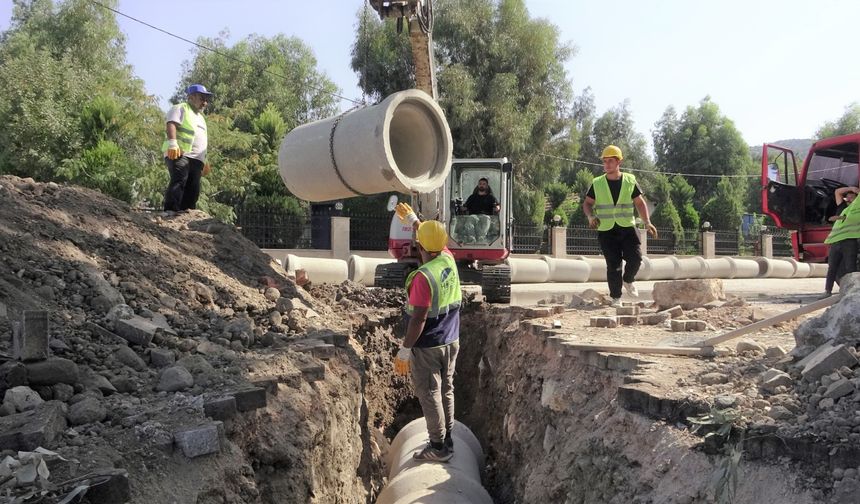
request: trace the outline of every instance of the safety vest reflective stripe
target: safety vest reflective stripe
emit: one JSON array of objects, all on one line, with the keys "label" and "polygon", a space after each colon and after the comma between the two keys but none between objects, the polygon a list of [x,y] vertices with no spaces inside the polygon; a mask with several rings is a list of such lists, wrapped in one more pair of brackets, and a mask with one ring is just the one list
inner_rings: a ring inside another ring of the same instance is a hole
[{"label": "safety vest reflective stripe", "polygon": [[[431,292],[431,304],[428,310],[428,318],[436,318],[460,307],[462,299],[462,295],[457,274],[456,263],[452,257],[443,253],[438,256],[409,275],[406,282],[406,287],[408,291],[415,276],[420,273],[427,279]],[[407,305],[406,310],[407,314],[412,315],[415,307]],[[446,286],[440,287],[440,282],[448,281]],[[448,276],[444,281],[441,277],[447,271]]]},{"label": "safety vest reflective stripe", "polygon": [[595,178],[593,184],[595,195],[594,215],[600,220],[598,231],[607,231],[613,228],[616,224],[622,227],[633,227],[635,223],[632,199],[632,195],[636,184],[636,179],[632,174],[622,173],[622,184],[617,203],[613,201],[612,195],[605,175]]},{"label": "safety vest reflective stripe", "polygon": [[[183,102],[177,106],[183,109],[182,119],[182,123],[176,125],[176,139],[180,149],[185,153],[191,150],[195,134],[196,119],[197,115],[187,103]],[[166,155],[168,148],[169,142],[165,131],[162,149],[162,153]]]}]

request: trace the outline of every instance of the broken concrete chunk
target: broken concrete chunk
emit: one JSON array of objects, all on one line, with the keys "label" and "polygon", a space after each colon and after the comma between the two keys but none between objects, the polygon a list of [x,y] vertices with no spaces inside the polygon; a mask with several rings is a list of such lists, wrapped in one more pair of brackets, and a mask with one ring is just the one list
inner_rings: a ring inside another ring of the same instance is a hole
[{"label": "broken concrete chunk", "polygon": [[764,353],[765,350],[763,346],[754,341],[750,339],[743,339],[737,343],[736,347],[736,351],[739,353],[747,352],[760,353]]},{"label": "broken concrete chunk", "polygon": [[6,390],[3,402],[3,404],[7,405],[16,413],[30,410],[45,402],[37,392],[26,386],[17,386]]},{"label": "broken concrete chunk", "polygon": [[144,371],[147,367],[145,363],[134,350],[127,346],[122,345],[114,352],[114,356],[117,360],[119,362],[137,371]]},{"label": "broken concrete chunk", "polygon": [[824,394],[824,398],[838,399],[844,396],[855,393],[855,385],[849,380],[843,378],[832,383],[827,389]]},{"label": "broken concrete chunk", "polygon": [[24,310],[22,316],[22,320],[18,323],[13,325],[13,357],[22,361],[30,361],[43,360],[49,358],[49,325],[48,312],[41,310]]},{"label": "broken concrete chunk", "polygon": [[674,318],[679,317],[684,315],[684,311],[681,306],[677,305],[670,308],[662,310],[657,314],[667,314],[669,318]]},{"label": "broken concrete chunk", "polygon": [[793,383],[793,379],[786,373],[776,369],[771,368],[762,375],[762,380],[761,387],[766,390],[772,392],[778,387],[783,386],[791,386]]},{"label": "broken concrete chunk", "polygon": [[157,326],[151,322],[136,315],[133,319],[118,319],[115,323],[115,332],[130,343],[145,347],[149,345],[155,336],[163,334],[163,329]]},{"label": "broken concrete chunk", "polygon": [[222,422],[218,421],[209,424],[193,428],[181,430],[174,432],[174,439],[176,444],[182,451],[185,456],[189,458],[194,458],[210,454],[217,453],[220,451],[220,432],[222,428]]},{"label": "broken concrete chunk", "polygon": [[179,366],[175,366],[163,370],[159,378],[159,382],[156,389],[160,391],[174,392],[184,390],[190,388],[194,385],[194,379],[191,373],[183,367]]},{"label": "broken concrete chunk", "polygon": [[32,451],[39,447],[51,448],[53,442],[66,428],[65,404],[55,401],[48,401],[32,410],[0,418],[0,450],[11,450]]},{"label": "broken concrete chunk", "polygon": [[171,366],[175,363],[175,354],[170,350],[154,348],[150,352],[150,360],[153,366],[160,368]]},{"label": "broken concrete chunk", "polygon": [[699,377],[699,381],[703,384],[708,385],[722,384],[728,382],[728,376],[722,373],[716,372],[710,372],[712,373],[707,373]]},{"label": "broken concrete chunk", "polygon": [[79,370],[77,364],[70,360],[56,357],[43,361],[26,364],[29,384],[34,386],[45,385],[53,385],[59,383],[66,383],[72,385],[78,382],[79,376]]},{"label": "broken concrete chunk", "polygon": [[845,345],[841,345],[834,347],[830,347],[821,352],[814,352],[814,358],[809,360],[801,372],[804,378],[811,381],[816,380],[825,374],[829,374],[843,366],[852,367],[858,365],[858,360],[846,349]]},{"label": "broken concrete chunk", "polygon": [[778,346],[773,346],[775,347],[770,347],[766,348],[765,353],[766,357],[771,358],[780,358],[786,355],[786,351],[782,347]]}]

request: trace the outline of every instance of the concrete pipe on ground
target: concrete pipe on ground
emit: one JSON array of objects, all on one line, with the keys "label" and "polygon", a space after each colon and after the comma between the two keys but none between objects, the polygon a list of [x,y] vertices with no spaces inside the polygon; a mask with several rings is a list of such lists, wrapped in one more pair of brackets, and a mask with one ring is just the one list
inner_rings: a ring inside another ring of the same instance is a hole
[{"label": "concrete pipe on ground", "polygon": [[810,277],[822,278],[826,277],[828,269],[828,264],[812,263],[808,264],[811,268]]},{"label": "concrete pipe on ground", "polygon": [[605,259],[601,257],[596,258],[583,256],[572,256],[571,259],[581,260],[587,263],[590,267],[590,274],[588,280],[590,282],[606,281],[607,279]]},{"label": "concrete pipe on ground", "polygon": [[548,263],[542,259],[519,258],[509,258],[508,263],[511,269],[511,283],[544,283],[548,281],[550,272]]},{"label": "concrete pipe on ground", "polygon": [[374,286],[376,266],[397,262],[392,258],[375,258],[363,257],[356,255],[350,255],[348,261],[348,278],[352,281],[367,286]]},{"label": "concrete pipe on ground", "polygon": [[807,263],[800,262],[790,257],[788,260],[795,268],[794,274],[792,278],[806,278],[811,276],[812,271],[811,264]]},{"label": "concrete pipe on ground", "polygon": [[309,258],[299,257],[293,254],[287,254],[284,266],[284,270],[293,275],[297,269],[304,269],[309,280],[315,283],[331,283],[338,284],[348,279],[348,269],[347,262],[339,259],[321,258]]},{"label": "concrete pipe on ground", "polygon": [[668,257],[650,258],[650,271],[649,280],[670,280],[679,278],[680,270],[680,262],[675,256],[666,256]]},{"label": "concrete pipe on ground", "polygon": [[708,278],[729,279],[733,278],[734,273],[733,264],[725,257],[718,257],[720,258],[704,259],[708,267]]},{"label": "concrete pipe on ground", "polygon": [[453,143],[450,130],[441,108],[430,96],[420,90],[409,90],[392,94],[378,104],[300,126],[289,132],[282,141],[279,153],[279,172],[288,189],[299,198],[310,201],[324,201],[392,191],[428,193],[440,187],[451,169]]},{"label": "concrete pipe on ground", "polygon": [[565,283],[588,282],[591,272],[591,267],[588,262],[576,259],[567,259],[555,258],[548,256],[543,256],[543,260],[548,264],[549,270],[549,281],[554,282]]},{"label": "concrete pipe on ground", "polygon": [[754,278],[758,276],[760,271],[760,267],[758,262],[752,259],[742,259],[730,257],[725,258],[731,263],[732,273],[731,278]]},{"label": "concrete pipe on ground", "polygon": [[[651,265],[651,259],[647,257],[642,257],[642,261],[639,269],[635,277],[635,280],[640,281],[646,281],[651,279],[652,270]],[[622,268],[625,266],[622,262]]]},{"label": "concrete pipe on ground", "polygon": [[760,257],[755,259],[758,264],[760,269],[759,273],[759,277],[766,278],[792,278],[795,272],[795,268],[793,264],[788,261],[779,259],[773,259],[762,257]]},{"label": "concrete pipe on ground", "polygon": [[705,259],[700,256],[694,256],[696,257],[691,257],[679,259],[679,262],[677,274],[677,279],[688,279],[709,278],[709,272],[708,265]]},{"label": "concrete pipe on ground", "polygon": [[425,418],[419,418],[409,423],[397,434],[389,450],[389,458],[387,462],[389,470],[389,481],[376,500],[376,504],[405,504],[410,503],[433,504],[465,503],[484,504],[492,504],[492,500],[487,491],[481,485],[480,473],[483,465],[483,453],[477,438],[464,424],[455,421],[452,437],[454,442],[454,455],[448,463],[420,462],[413,460],[413,454],[423,448],[428,441]]}]

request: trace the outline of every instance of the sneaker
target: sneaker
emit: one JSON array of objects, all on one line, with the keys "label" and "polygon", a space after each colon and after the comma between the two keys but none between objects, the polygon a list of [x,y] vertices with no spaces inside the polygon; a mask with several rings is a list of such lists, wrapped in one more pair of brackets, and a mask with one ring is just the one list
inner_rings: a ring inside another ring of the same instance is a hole
[{"label": "sneaker", "polygon": [[639,295],[638,290],[635,285],[631,282],[624,282],[623,284],[626,291],[630,296],[634,297],[638,297]]},{"label": "sneaker", "polygon": [[611,298],[611,301],[610,306],[613,308],[617,308],[623,306],[623,304],[621,300],[621,298]]},{"label": "sneaker", "polygon": [[444,445],[447,450],[453,454],[454,450],[453,440],[450,434],[447,434],[444,440]]},{"label": "sneaker", "polygon": [[421,451],[413,454],[413,458],[420,461],[447,462],[452,458],[453,454],[448,448],[443,445],[442,448],[435,448],[429,442]]}]

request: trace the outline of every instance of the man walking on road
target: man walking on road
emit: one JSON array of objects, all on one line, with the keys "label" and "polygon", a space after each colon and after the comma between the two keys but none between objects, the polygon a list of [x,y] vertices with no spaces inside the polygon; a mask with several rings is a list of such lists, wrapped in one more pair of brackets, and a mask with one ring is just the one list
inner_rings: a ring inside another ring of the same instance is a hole
[{"label": "man walking on road", "polygon": [[[607,279],[613,306],[619,306],[623,286],[629,295],[638,298],[638,291],[633,283],[642,261],[639,236],[635,227],[634,205],[650,236],[657,237],[657,230],[650,222],[648,208],[635,177],[629,173],[623,173],[619,170],[623,157],[620,147],[609,145],[604,149],[602,156],[604,175],[594,178],[582,206],[591,228],[598,230],[598,240],[607,266]],[[622,274],[622,261],[626,264]]]},{"label": "man walking on road", "polygon": [[208,142],[206,121],[202,113],[212,94],[202,85],[194,84],[186,88],[187,100],[172,107],[166,117],[165,139],[161,147],[170,176],[170,181],[164,195],[164,211],[182,211],[195,208],[199,197],[201,177],[208,175],[210,168],[205,162]]},{"label": "man walking on road", "polygon": [[395,359],[395,371],[402,375],[409,373],[411,368],[413,385],[427,425],[429,442],[424,449],[413,454],[414,460],[446,462],[453,456],[454,395],[453,378],[459,348],[460,306],[462,297],[457,267],[453,257],[446,247],[448,236],[442,224],[433,220],[420,222],[408,204],[401,203],[397,209],[398,216],[407,224],[417,225],[417,239],[422,265],[408,276],[406,283],[408,302],[406,312],[408,323],[406,335]]}]

